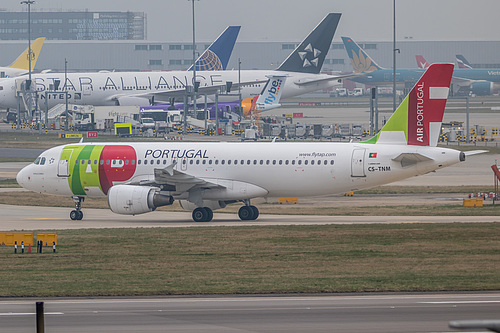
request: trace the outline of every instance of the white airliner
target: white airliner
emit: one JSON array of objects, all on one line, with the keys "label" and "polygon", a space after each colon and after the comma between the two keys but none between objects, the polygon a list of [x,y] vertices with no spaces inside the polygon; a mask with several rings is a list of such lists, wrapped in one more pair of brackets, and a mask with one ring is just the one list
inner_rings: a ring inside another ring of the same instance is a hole
[{"label": "white airliner", "polygon": [[[193,85],[192,71],[173,71],[171,72],[122,72],[88,73],[68,73],[66,82],[64,73],[49,73],[33,75],[33,79],[36,84],[40,106],[47,99],[49,108],[65,101],[65,91],[68,91],[69,103],[100,106],[113,105],[131,105],[144,106],[151,105],[153,101],[157,103],[169,102],[171,98],[184,97],[186,85]],[[276,71],[262,70],[240,70],[240,81],[238,71],[196,71],[196,80],[199,84],[198,95],[213,95],[228,83],[232,81],[232,91],[238,90],[241,85],[242,98],[258,95],[267,79],[266,75],[287,75],[288,79],[283,91],[283,98],[289,97],[327,88],[338,83],[339,80],[353,75],[334,75],[320,74],[320,70],[330,46],[341,15],[337,13],[329,13],[319,24],[289,56]],[[7,108],[17,108],[16,91],[21,85],[20,79],[8,79],[0,83],[0,107]],[[46,91],[57,91],[52,93],[45,94]],[[229,100],[235,100],[232,95]],[[220,101],[224,101],[221,95]]]},{"label": "white airliner", "polygon": [[[29,60],[28,55],[29,51],[28,47],[12,64],[7,67],[0,67],[0,78],[20,76],[29,72]],[[35,66],[45,39],[45,37],[40,37],[35,40],[31,45],[31,70],[33,70]]]},{"label": "white airliner", "polygon": [[193,219],[198,222],[212,220],[214,210],[235,202],[243,202],[238,215],[243,220],[255,220],[259,214],[258,209],[250,203],[251,199],[259,197],[294,197],[313,196],[348,192],[376,186],[431,172],[465,160],[465,153],[449,148],[436,148],[454,64],[434,64],[429,68],[378,134],[367,141],[359,143],[247,143],[203,142],[189,143],[183,142],[161,143],[154,142],[134,143],[81,143],[59,146],[45,151],[30,165],[21,170],[17,176],[18,183],[25,188],[34,191],[74,197],[75,208],[69,216],[74,220],[82,219],[81,203],[85,197],[107,197],[110,209],[115,213],[134,215],[153,211],[158,207],[171,204],[178,199],[184,209],[191,210]]}]

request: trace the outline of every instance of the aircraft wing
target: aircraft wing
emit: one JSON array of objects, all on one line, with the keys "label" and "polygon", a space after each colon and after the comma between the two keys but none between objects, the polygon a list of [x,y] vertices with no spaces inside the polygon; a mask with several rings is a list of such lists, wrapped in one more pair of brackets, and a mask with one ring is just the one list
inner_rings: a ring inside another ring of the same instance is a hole
[{"label": "aircraft wing", "polygon": [[396,157],[392,159],[393,161],[400,162],[402,167],[405,167],[410,166],[419,162],[429,161],[433,159],[419,153],[402,153]]},{"label": "aircraft wing", "polygon": [[324,77],[317,79],[309,79],[299,80],[293,81],[293,83],[300,86],[304,86],[311,85],[324,82],[341,80],[353,77],[362,76],[362,74],[356,73],[349,73],[351,74],[339,75],[329,75],[328,77]]},{"label": "aircraft wing", "polygon": [[174,169],[176,162],[164,168],[160,169],[154,168],[154,175],[155,183],[161,185],[171,185],[175,186],[176,190],[175,192],[186,192],[194,187],[205,188],[221,188],[225,187],[205,180]]},{"label": "aircraft wing", "polygon": [[[159,90],[145,93],[141,93],[126,95],[127,97],[152,98],[157,102],[168,102],[172,98],[178,99],[180,98],[182,99],[185,95],[185,88],[181,88],[177,89],[171,89]],[[226,88],[226,83],[208,86],[200,86],[198,89],[197,95],[212,95],[216,93],[221,91],[221,89]],[[238,84],[237,82],[233,82],[231,87],[231,91],[237,91],[240,86],[243,87],[258,84],[266,83],[268,80],[267,78],[264,80],[258,80],[242,82]],[[124,96],[120,95],[112,96],[112,99],[119,99]]]}]

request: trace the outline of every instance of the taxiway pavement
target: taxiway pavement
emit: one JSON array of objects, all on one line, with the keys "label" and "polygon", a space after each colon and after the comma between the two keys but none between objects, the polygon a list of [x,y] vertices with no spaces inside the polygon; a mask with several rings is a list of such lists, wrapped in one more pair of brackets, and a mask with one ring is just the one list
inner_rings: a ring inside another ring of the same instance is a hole
[{"label": "taxiway pavement", "polygon": [[[71,333],[88,332],[263,332],[399,332],[447,332],[456,331],[448,327],[449,321],[480,319],[500,319],[500,293],[434,294],[390,294],[334,295],[242,296],[126,298],[68,299],[48,299],[44,301],[46,331]],[[2,299],[0,303],[0,318],[2,325],[1,329],[7,332],[29,332],[35,330],[35,302],[43,300],[11,299]]]}]

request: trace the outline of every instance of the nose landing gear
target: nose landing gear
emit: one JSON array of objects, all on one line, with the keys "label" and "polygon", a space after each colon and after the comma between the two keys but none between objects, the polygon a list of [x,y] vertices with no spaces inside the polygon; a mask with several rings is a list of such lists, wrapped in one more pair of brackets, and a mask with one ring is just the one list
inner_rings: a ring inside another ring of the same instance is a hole
[{"label": "nose landing gear", "polygon": [[70,216],[71,220],[82,220],[83,218],[83,213],[81,210],[81,204],[84,200],[85,198],[83,197],[75,196],[71,197],[73,198],[75,205],[75,210],[73,210],[70,212]]}]

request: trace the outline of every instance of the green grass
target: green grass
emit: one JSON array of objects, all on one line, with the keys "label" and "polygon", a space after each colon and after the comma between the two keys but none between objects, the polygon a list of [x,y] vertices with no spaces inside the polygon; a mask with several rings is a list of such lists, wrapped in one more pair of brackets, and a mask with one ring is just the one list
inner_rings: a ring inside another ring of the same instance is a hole
[{"label": "green grass", "polygon": [[389,291],[496,290],[500,289],[500,242],[497,236],[500,232],[500,224],[492,223],[486,224],[459,224],[356,225],[188,228],[132,229],[115,229],[58,231],[58,252],[39,254],[13,254],[12,248],[0,248],[1,271],[0,296],[18,297],[23,296],[92,296],[248,293],[304,293]]}]

